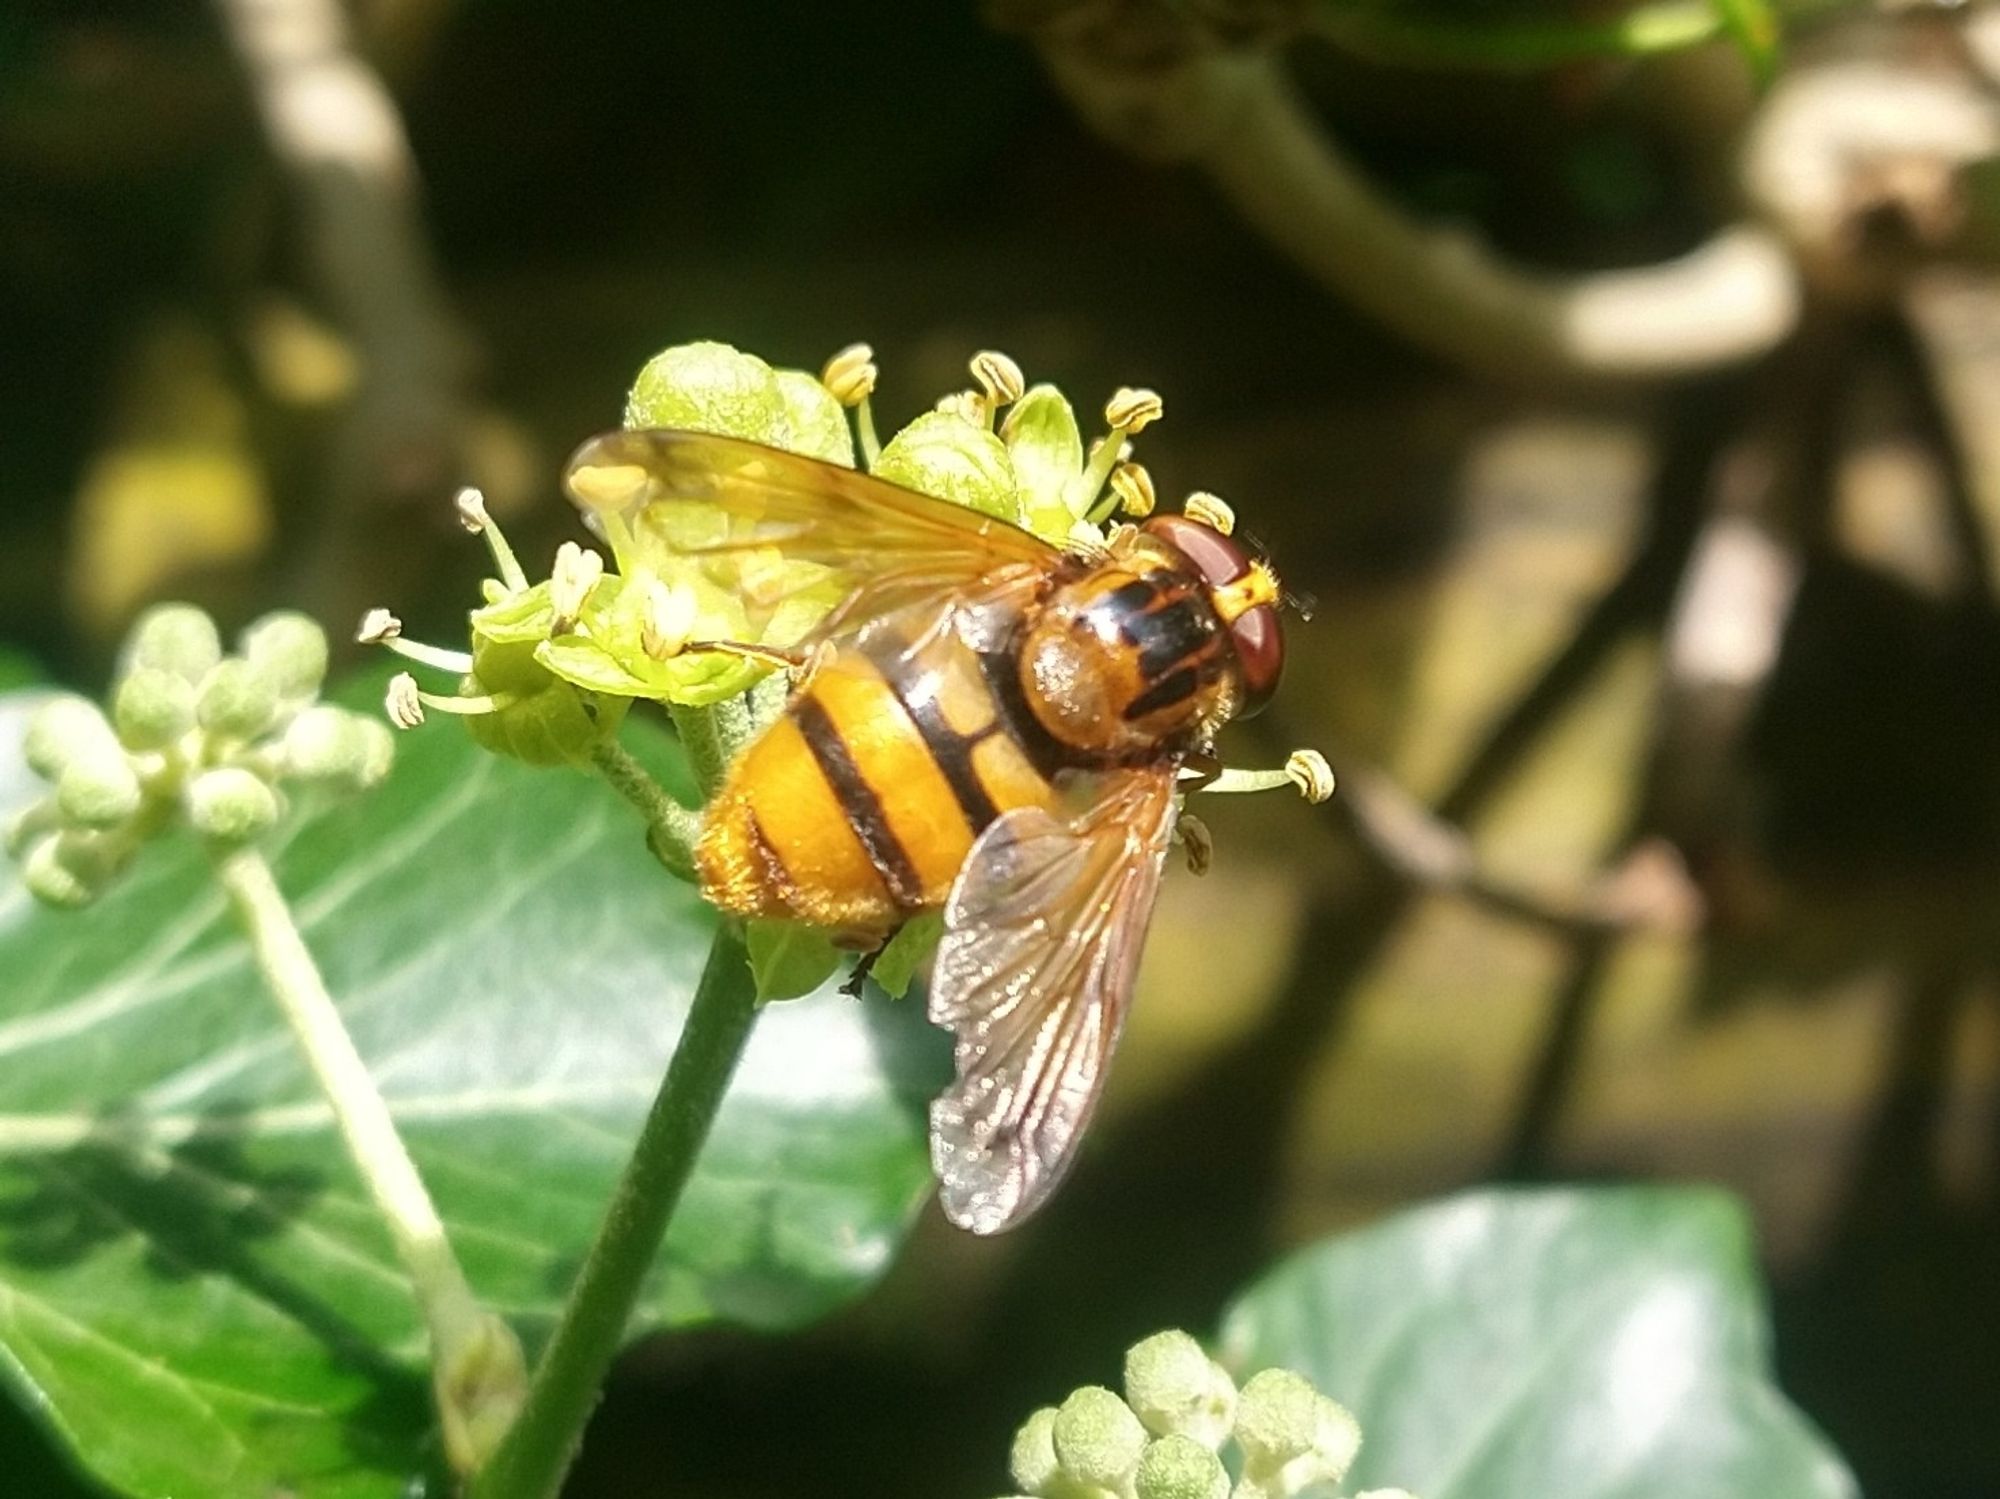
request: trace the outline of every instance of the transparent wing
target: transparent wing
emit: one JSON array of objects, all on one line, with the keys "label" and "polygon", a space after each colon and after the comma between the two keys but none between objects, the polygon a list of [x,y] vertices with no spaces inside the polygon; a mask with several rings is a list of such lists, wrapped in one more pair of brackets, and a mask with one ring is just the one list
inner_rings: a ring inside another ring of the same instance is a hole
[{"label": "transparent wing", "polygon": [[929,1017],[954,1032],[955,1081],[931,1108],[931,1148],[942,1204],[952,1222],[979,1234],[1001,1231],[1035,1211],[1065,1174],[1100,1093],[1106,1066],[1124,1020],[1174,824],[1174,765],[1110,776],[1090,808],[1067,822],[1038,808],[1017,809],[996,820],[977,840],[949,898],[931,985]]},{"label": "transparent wing", "polygon": [[975,590],[989,580],[1044,576],[1064,555],[1041,539],[1005,521],[833,464],[735,438],[673,430],[626,430],[594,436],[573,455],[565,473],[565,489],[585,511],[620,517],[641,548],[656,547],[675,557],[712,559],[735,570],[715,581],[751,592],[766,611],[803,592],[823,596],[835,609],[814,633],[833,636],[927,598]]}]

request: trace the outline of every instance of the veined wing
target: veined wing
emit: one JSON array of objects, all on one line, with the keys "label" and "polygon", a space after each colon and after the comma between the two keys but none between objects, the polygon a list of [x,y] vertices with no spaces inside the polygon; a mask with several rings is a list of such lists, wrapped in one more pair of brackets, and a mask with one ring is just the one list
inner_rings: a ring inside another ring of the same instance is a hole
[{"label": "veined wing", "polygon": [[977,840],[950,896],[930,990],[930,1018],[954,1031],[956,1079],[931,1109],[931,1148],[944,1210],[955,1224],[985,1235],[1018,1223],[1043,1203],[1069,1168],[1098,1097],[1127,1010],[1174,823],[1174,764],[1113,774],[1089,809],[1067,821],[1039,808],[1016,809],[997,820]]},{"label": "veined wing", "polygon": [[[1042,576],[1058,564],[1064,553],[1018,526],[847,468],[744,440],[691,431],[619,430],[590,438],[570,459],[564,485],[580,508],[621,518],[641,547],[657,547],[679,557],[729,560],[742,569],[762,552],[787,579],[757,603],[769,608],[802,591],[822,592],[837,608],[815,634],[833,636],[927,598],[985,591],[993,582]],[[806,563],[804,578],[789,575]]]}]

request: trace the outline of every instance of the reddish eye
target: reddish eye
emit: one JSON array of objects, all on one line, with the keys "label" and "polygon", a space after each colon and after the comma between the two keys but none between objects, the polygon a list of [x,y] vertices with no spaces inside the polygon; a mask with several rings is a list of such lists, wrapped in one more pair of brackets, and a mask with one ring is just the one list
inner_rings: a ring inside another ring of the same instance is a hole
[{"label": "reddish eye", "polygon": [[[1283,637],[1277,609],[1271,606],[1259,606],[1244,613],[1230,625],[1232,642],[1242,670],[1245,701],[1237,716],[1250,717],[1267,705],[1278,683],[1283,663]],[[1178,515],[1157,515],[1146,520],[1143,528],[1187,557],[1211,589],[1233,582],[1250,571],[1250,558],[1235,541],[1203,523]]]},{"label": "reddish eye", "polygon": [[1250,609],[1231,624],[1232,641],[1241,665],[1244,684],[1244,702],[1238,713],[1239,718],[1250,718],[1266,706],[1275,692],[1282,671],[1284,652],[1282,630],[1277,608],[1268,605]]}]

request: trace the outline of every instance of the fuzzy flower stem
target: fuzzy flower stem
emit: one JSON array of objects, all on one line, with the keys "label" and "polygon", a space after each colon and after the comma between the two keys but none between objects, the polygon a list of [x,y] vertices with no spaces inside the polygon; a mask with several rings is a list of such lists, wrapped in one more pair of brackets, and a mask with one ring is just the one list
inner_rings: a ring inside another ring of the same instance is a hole
[{"label": "fuzzy flower stem", "polygon": [[488,1437],[505,1425],[522,1397],[525,1379],[518,1348],[501,1322],[479,1306],[455,1257],[438,1214],[306,946],[268,863],[251,847],[240,847],[216,852],[216,873],[251,943],[260,972],[324,1094],[353,1161],[385,1219],[424,1314],[432,1345],[436,1391],[453,1462],[465,1470],[483,1457]]},{"label": "fuzzy flower stem", "polygon": [[604,780],[636,809],[649,825],[652,850],[672,872],[685,877],[692,872],[694,848],[700,832],[701,816],[677,802],[630,753],[614,740],[605,740],[592,753],[593,764]]},{"label": "fuzzy flower stem", "polygon": [[470,1484],[467,1499],[553,1499],[573,1458],[678,1200],[750,1034],[756,1011],[755,990],[740,929],[726,921],[716,933],[679,1042],[591,1249],[538,1367],[520,1417],[489,1463]]},{"label": "fuzzy flower stem", "polygon": [[669,711],[686,754],[704,796],[711,796],[726,772],[730,758],[730,746],[721,721],[721,704],[714,707],[691,707],[669,704]]}]

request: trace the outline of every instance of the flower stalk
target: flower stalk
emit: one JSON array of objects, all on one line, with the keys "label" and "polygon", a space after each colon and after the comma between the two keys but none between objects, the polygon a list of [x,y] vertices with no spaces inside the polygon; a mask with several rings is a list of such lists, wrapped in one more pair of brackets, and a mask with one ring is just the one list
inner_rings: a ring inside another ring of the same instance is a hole
[{"label": "flower stalk", "polygon": [[513,1419],[527,1391],[521,1349],[505,1323],[479,1305],[448,1241],[445,1228],[330,995],[266,859],[253,847],[215,848],[215,870],[253,950],[261,974],[331,1108],[348,1152],[385,1220],[421,1307],[431,1342],[434,1385],[448,1456],[457,1472],[471,1472],[489,1454]]},{"label": "flower stalk", "polygon": [[582,1437],[664,1234],[750,1035],[757,1007],[741,930],[726,921],[717,931],[677,1047],[557,1327],[539,1362],[519,1417],[489,1462],[471,1483],[467,1499],[554,1499]]}]

